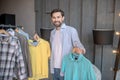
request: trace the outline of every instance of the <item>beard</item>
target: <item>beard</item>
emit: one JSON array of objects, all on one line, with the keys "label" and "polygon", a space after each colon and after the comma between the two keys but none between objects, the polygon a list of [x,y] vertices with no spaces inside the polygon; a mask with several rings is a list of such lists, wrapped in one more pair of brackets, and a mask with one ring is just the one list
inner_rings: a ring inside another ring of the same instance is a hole
[{"label": "beard", "polygon": [[63,23],[59,21],[55,21],[54,23],[53,21],[53,25],[57,27],[60,27],[62,24]]}]

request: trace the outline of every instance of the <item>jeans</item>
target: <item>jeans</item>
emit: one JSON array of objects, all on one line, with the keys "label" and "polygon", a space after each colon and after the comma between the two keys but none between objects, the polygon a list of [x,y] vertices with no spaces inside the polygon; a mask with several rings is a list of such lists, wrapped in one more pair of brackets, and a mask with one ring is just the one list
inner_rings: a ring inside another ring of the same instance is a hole
[{"label": "jeans", "polygon": [[60,69],[58,68],[54,68],[53,80],[64,80],[64,77],[62,76],[60,76]]}]

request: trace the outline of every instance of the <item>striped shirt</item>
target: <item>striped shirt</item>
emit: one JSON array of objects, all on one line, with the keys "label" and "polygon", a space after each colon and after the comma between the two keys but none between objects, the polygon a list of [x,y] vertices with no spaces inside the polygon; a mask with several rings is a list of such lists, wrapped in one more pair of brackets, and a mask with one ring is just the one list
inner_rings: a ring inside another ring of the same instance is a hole
[{"label": "striped shirt", "polygon": [[15,68],[17,70],[17,74],[15,75],[17,75],[19,80],[23,80],[23,79],[27,78],[26,70],[25,65],[23,60],[23,56],[21,52],[21,48],[17,46],[19,46],[20,45],[18,39],[16,37],[6,36],[0,36],[0,80],[11,80],[13,79],[13,75],[15,71],[14,72]]},{"label": "striped shirt", "polygon": [[[85,53],[85,49],[80,40],[78,36],[77,30],[73,27],[69,26],[64,23],[61,25],[60,32],[60,38],[62,51],[61,52],[61,61],[63,57],[68,54],[72,51],[73,47],[77,46],[78,47],[81,49],[83,49]],[[50,36],[51,50],[51,55],[50,66],[50,70],[53,75],[54,72],[54,70],[55,66],[54,68],[55,58],[54,60],[55,54],[55,49],[56,51],[55,45],[56,43],[54,41],[56,32],[56,28],[52,30]],[[58,64],[61,65],[61,63]],[[58,56],[59,58],[59,55]]]}]

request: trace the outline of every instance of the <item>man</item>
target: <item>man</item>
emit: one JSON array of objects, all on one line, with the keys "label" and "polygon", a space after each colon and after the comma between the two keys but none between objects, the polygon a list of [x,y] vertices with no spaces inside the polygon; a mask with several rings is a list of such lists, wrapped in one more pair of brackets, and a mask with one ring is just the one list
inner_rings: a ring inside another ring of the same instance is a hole
[{"label": "man", "polygon": [[51,49],[52,53],[51,54],[51,61],[50,65],[51,69],[51,73],[53,74],[53,80],[61,80],[63,78],[60,74],[61,65],[62,59],[65,55],[73,51],[72,50],[72,49],[77,46],[78,47],[80,48],[80,52],[83,53],[85,53],[85,50],[79,39],[78,34],[76,29],[65,24],[64,21],[64,12],[60,9],[54,9],[51,13],[51,18],[52,22],[55,27],[56,28],[52,30],[51,33],[50,37]]}]

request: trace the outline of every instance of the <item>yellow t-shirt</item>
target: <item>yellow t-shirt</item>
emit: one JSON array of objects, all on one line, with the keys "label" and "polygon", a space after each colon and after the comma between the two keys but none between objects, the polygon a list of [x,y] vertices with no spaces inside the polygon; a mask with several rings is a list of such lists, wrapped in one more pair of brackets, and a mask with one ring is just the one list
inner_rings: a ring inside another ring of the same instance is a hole
[{"label": "yellow t-shirt", "polygon": [[38,80],[44,78],[48,78],[48,71],[49,73],[48,68],[48,60],[50,56],[50,46],[47,40],[46,42],[45,40],[40,38],[38,41],[38,43],[35,47],[32,43],[34,42],[31,40],[28,41],[29,43],[30,56],[31,60],[32,68],[32,75],[33,73],[32,77],[28,78],[28,80]]}]

